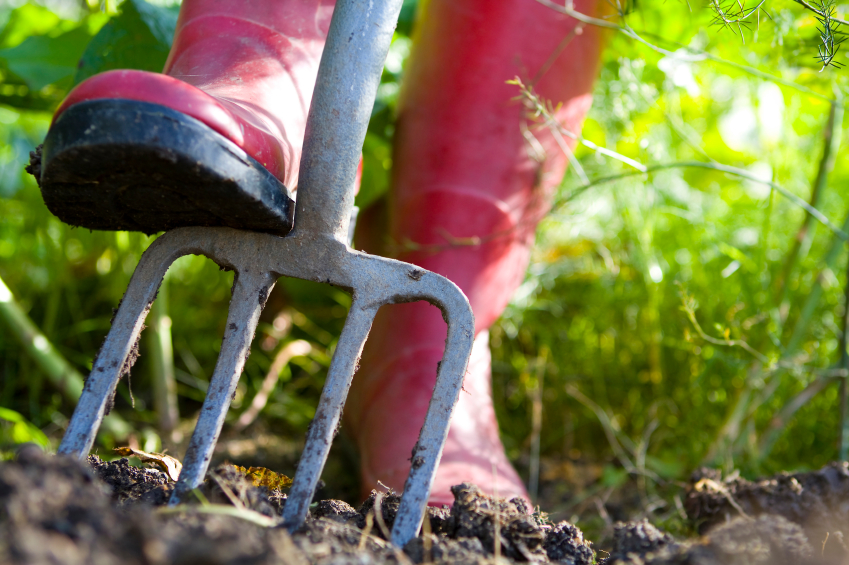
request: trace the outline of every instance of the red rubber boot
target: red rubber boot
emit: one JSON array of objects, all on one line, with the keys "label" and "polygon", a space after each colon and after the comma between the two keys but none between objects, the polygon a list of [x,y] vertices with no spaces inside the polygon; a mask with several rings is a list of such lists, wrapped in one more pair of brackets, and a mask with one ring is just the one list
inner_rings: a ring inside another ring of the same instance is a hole
[{"label": "red rubber boot", "polygon": [[105,72],[78,85],[59,108],[44,145],[40,181],[45,201],[53,213],[68,223],[95,229],[122,229],[152,232],[188,225],[220,225],[285,234],[291,228],[293,209],[287,187],[295,189],[305,124],[323,46],[333,9],[334,0],[253,0],[249,2],[222,0],[185,0],[182,5],[172,48],[163,74],[127,70]]},{"label": "red rubber boot", "polygon": [[[452,502],[450,486],[466,481],[474,482],[488,493],[528,499],[524,485],[506,457],[499,435],[491,397],[488,328],[499,316],[523,278],[537,222],[547,211],[552,193],[564,173],[568,160],[548,130],[527,123],[538,143],[530,144],[522,132],[527,112],[515,99],[519,89],[504,82],[519,76],[543,98],[562,104],[556,116],[569,131],[578,132],[590,106],[592,85],[598,69],[603,34],[596,28],[575,29],[576,21],[529,0],[430,0],[419,24],[399,106],[394,165],[394,189],[389,202],[389,238],[403,249],[397,256],[448,277],[465,292],[475,310],[477,339],[431,496],[433,505]],[[347,423],[361,450],[363,491],[376,487],[377,480],[400,491],[409,472],[411,452],[424,419],[447,331],[438,309],[422,302],[391,307],[378,314],[346,407]],[[576,0],[578,11],[595,14],[596,0]]]}]

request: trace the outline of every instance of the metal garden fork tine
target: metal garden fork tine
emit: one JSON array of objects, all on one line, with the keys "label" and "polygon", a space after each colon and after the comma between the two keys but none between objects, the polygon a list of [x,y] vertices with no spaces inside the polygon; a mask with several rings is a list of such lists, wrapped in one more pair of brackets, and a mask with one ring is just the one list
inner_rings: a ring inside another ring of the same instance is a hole
[{"label": "metal garden fork tine", "polygon": [[183,467],[177,484],[169,501],[169,505],[176,505],[192,490],[203,482],[234,393],[249,353],[251,344],[265,301],[276,280],[267,273],[255,273],[248,270],[236,273],[226,327],[221,349],[200,414],[183,461]]},{"label": "metal garden fork tine", "polygon": [[362,350],[376,312],[376,308],[366,306],[356,299],[352,304],[330,366],[327,378],[314,419],[308,430],[305,444],[283,513],[284,522],[294,530],[303,523],[329,452],[331,444],[337,432],[344,406]]},{"label": "metal garden fork tine", "polygon": [[59,453],[81,458],[87,455],[91,449],[106,410],[107,405],[122,374],[129,369],[125,364],[138,340],[145,318],[156,295],[165,273],[176,257],[168,254],[168,250],[152,246],[142,257],[132,277],[126,293],[113,320],[111,328],[94,363],[77,406],[58,450]]}]

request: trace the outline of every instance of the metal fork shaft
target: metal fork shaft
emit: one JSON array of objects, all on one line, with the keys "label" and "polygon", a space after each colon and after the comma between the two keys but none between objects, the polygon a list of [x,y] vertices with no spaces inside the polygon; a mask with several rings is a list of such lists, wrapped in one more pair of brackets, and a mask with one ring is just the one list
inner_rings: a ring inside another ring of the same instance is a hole
[{"label": "metal fork shaft", "polygon": [[340,0],[336,3],[318,73],[307,122],[300,167],[294,231],[308,233],[312,236],[326,235],[346,243],[355,193],[354,182],[383,67],[402,5],[402,0]]},{"label": "metal fork shaft", "polygon": [[175,505],[183,501],[188,493],[201,484],[207,471],[230,404],[248,355],[261,312],[275,281],[269,274],[244,271],[235,276],[231,302],[222,346],[204,403],[184,459],[180,477],[169,501],[169,505]]}]

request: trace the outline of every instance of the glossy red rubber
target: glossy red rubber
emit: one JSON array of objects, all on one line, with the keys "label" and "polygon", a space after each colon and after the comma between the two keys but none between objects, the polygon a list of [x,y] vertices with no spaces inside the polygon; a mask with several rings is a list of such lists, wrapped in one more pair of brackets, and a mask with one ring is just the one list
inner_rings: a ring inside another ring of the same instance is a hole
[{"label": "glossy red rubber", "polygon": [[[461,398],[454,415],[431,498],[432,503],[451,503],[450,485],[470,479],[491,494],[528,497],[522,482],[510,464],[500,440],[491,398],[489,356],[486,330],[499,317],[524,276],[537,223],[548,210],[552,193],[563,176],[568,160],[549,129],[534,124],[522,103],[515,100],[519,90],[506,82],[518,76],[552,104],[562,103],[556,118],[568,129],[577,133],[590,104],[592,87],[598,68],[603,36],[597,27],[576,28],[576,22],[531,0],[430,0],[421,17],[399,104],[395,143],[392,197],[389,202],[388,238],[364,233],[360,241],[390,241],[397,257],[444,275],[460,286],[472,304],[479,334]],[[421,303],[394,306],[378,315],[346,408],[347,421],[360,447],[364,489],[373,488],[378,481],[401,490],[433,385],[447,330],[437,308]],[[595,0],[576,0],[576,9],[587,14],[597,13]]]}]

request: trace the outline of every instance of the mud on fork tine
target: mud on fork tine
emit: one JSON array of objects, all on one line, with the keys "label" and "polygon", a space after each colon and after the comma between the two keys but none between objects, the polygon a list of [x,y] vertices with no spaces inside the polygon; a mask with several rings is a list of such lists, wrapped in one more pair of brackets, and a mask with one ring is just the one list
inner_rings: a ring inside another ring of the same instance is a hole
[{"label": "mud on fork tine", "polygon": [[278,277],[287,276],[335,285],[352,293],[353,301],[326,381],[284,511],[284,523],[291,531],[302,526],[331,445],[362,349],[377,310],[385,304],[425,300],[440,308],[448,325],[446,348],[421,433],[413,451],[412,464],[392,532],[392,542],[401,548],[418,533],[448,430],[449,421],[461,389],[474,338],[474,318],[468,301],[458,287],[446,279],[416,266],[351,250],[346,244],[356,171],[382,68],[403,0],[341,0],[337,1],[312,100],[304,144],[294,230],[286,237],[221,228],[181,228],[166,233],[149,247],[136,268],[111,329],[92,370],[59,451],[82,458],[90,451],[105,411],[167,268],[181,255],[200,254],[237,273],[221,352],[170,503],[176,504],[203,481],[252,340],[264,302]]}]

